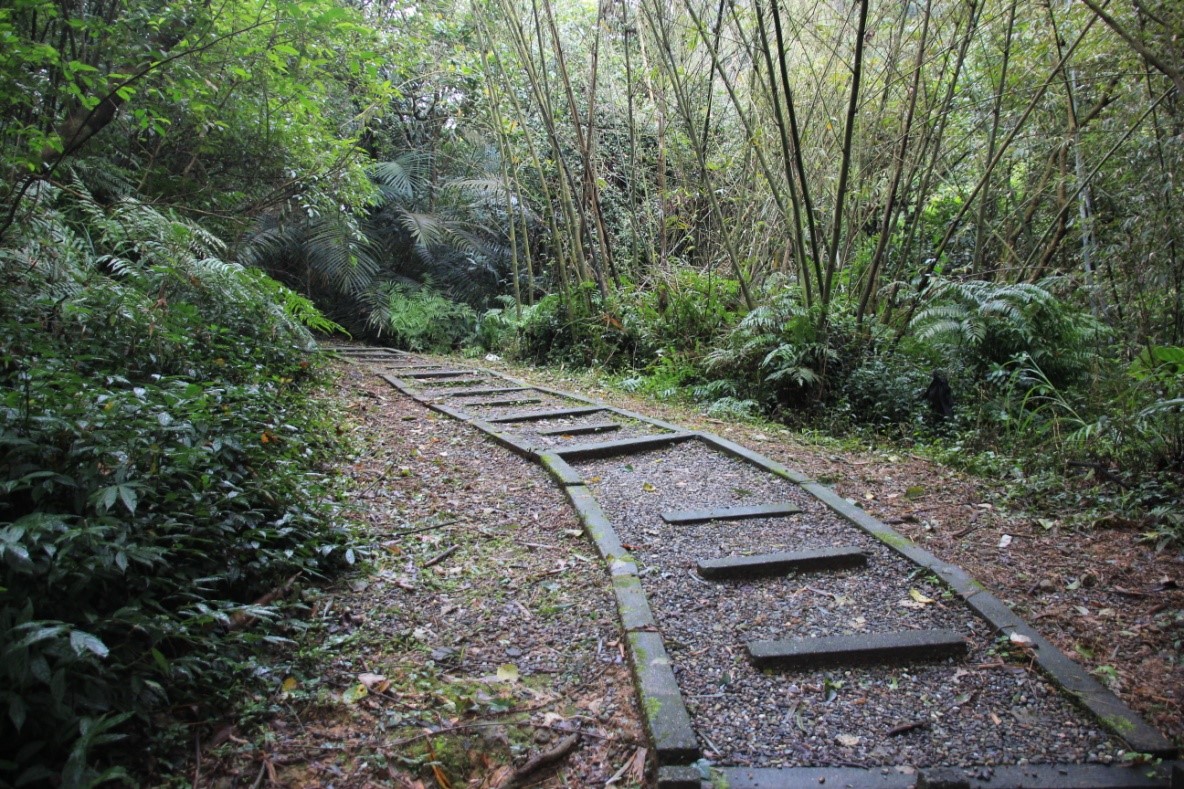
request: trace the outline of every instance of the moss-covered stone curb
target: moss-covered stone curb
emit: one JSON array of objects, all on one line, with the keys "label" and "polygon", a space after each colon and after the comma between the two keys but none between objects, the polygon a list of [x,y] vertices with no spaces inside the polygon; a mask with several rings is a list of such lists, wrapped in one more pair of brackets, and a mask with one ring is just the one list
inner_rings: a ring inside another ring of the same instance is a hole
[{"label": "moss-covered stone curb", "polygon": [[699,769],[693,766],[681,765],[660,766],[657,772],[657,789],[701,789],[704,785],[703,779]]},{"label": "moss-covered stone curb", "polygon": [[687,764],[699,758],[700,752],[698,742],[674,675],[672,665],[660,635],[649,631],[634,631],[627,634],[631,658],[642,706],[642,714],[660,764]]},{"label": "moss-covered stone curb", "polygon": [[745,461],[796,484],[804,484],[811,481],[810,477],[785,466],[729,440],[708,432],[698,432],[698,436],[701,441],[720,450],[729,455]]},{"label": "moss-covered stone curb", "polygon": [[602,558],[611,563],[625,556],[626,551],[601,508],[586,486],[582,485],[573,485],[566,488],[566,492],[586,531],[593,540]]},{"label": "moss-covered stone curb", "polygon": [[576,470],[561,457],[553,451],[546,451],[538,454],[539,461],[559,484],[565,487],[576,485],[584,485],[583,480]]}]

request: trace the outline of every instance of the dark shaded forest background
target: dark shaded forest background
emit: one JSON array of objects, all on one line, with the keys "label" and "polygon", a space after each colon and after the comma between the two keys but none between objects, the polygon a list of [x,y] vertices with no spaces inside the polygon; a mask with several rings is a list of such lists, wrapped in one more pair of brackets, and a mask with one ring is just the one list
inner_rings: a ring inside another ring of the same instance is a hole
[{"label": "dark shaded forest background", "polygon": [[[198,697],[227,704],[272,632],[283,615],[252,601],[293,575],[323,576],[355,561],[345,531],[335,527],[334,460],[343,450],[316,392],[328,382],[312,334],[339,332],[416,351],[461,351],[606,370],[625,389],[697,401],[716,418],[773,418],[797,427],[902,442],[1084,513],[1120,512],[1165,551],[1184,542],[1184,238],[1184,7],[1169,0],[862,0],[581,0],[129,2],[125,0],[10,0],[0,8],[0,552],[0,782],[84,785],[128,774],[101,755],[128,736],[158,730],[143,769],[166,769],[170,742],[157,717]],[[947,382],[952,410],[922,395]]]}]

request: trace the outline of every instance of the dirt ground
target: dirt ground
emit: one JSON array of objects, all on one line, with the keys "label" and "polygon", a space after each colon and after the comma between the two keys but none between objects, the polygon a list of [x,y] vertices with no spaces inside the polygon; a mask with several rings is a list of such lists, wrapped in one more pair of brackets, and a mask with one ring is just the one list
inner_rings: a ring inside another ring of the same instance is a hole
[{"label": "dirt ground", "polygon": [[272,695],[254,700],[255,714],[220,728],[208,742],[198,744],[201,755],[194,787],[468,787],[472,788],[638,786],[644,782],[648,756],[607,574],[559,487],[537,466],[490,442],[475,429],[433,413],[357,367],[343,365],[339,392],[346,416],[340,428],[351,433],[359,449],[346,471],[356,488],[347,506],[362,523],[367,565],[341,584],[302,592],[308,628],[274,676]]}]

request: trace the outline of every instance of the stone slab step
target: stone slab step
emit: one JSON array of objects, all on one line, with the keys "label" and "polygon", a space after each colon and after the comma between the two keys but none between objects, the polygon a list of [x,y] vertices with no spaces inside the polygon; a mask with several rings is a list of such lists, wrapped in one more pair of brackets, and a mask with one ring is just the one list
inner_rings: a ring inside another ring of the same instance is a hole
[{"label": "stone slab step", "polygon": [[[443,378],[429,379],[421,382],[424,387],[445,388],[458,387],[470,386],[474,387],[489,383],[488,379],[480,378],[471,377],[467,378]],[[411,376],[400,376],[395,377],[412,378]]]},{"label": "stone slab step", "polygon": [[789,787],[837,787],[867,789],[1001,789],[1005,787],[1022,787],[1029,789],[1133,789],[1178,786],[1171,781],[1173,765],[1162,764],[1132,768],[1128,766],[1091,764],[1042,764],[1017,766],[997,765],[988,768],[925,767],[918,769],[904,766],[867,768],[843,766],[819,767],[710,767],[710,780],[704,778],[696,766],[686,765],[660,766],[658,772],[658,789],[700,789],[713,786],[726,786],[730,789],[785,789]]},{"label": "stone slab step", "polygon": [[860,549],[849,547],[839,547],[791,552],[782,552],[750,556],[732,556],[720,558],[697,560],[698,573],[705,578],[715,579],[746,578],[781,575],[802,571],[836,569],[866,565],[868,555]]},{"label": "stone slab step", "polygon": [[532,391],[530,387],[486,387],[484,388],[479,388],[449,392],[442,396],[454,398],[461,398],[487,396]]},{"label": "stone slab step", "polygon": [[801,508],[792,504],[764,504],[760,505],[738,506],[709,509],[670,511],[662,514],[663,520],[669,524],[694,524],[717,520],[739,520],[785,516],[801,513]]},{"label": "stone slab step", "polygon": [[601,442],[593,442],[557,447],[554,451],[569,461],[608,457],[659,448],[674,443],[692,438],[693,434],[684,432],[651,435]]},{"label": "stone slab step", "polygon": [[621,425],[613,422],[603,422],[583,425],[574,425],[567,427],[549,428],[536,431],[538,435],[543,436],[572,435],[582,435],[609,432],[621,429]]},{"label": "stone slab step", "polygon": [[468,407],[502,407],[507,406],[537,404],[544,401],[536,398],[518,398],[514,399],[476,400],[468,400],[463,404]]},{"label": "stone slab step", "polygon": [[445,369],[443,365],[435,365],[399,360],[397,357],[392,359],[378,359],[385,368],[393,370],[440,370]]},{"label": "stone slab step", "polygon": [[497,424],[514,422],[535,421],[556,418],[575,416],[580,416],[603,411],[604,407],[576,407],[574,408],[554,409],[546,411],[537,411],[519,412],[489,419],[488,422]]},{"label": "stone slab step", "polygon": [[750,642],[746,645],[751,659],[757,667],[782,669],[887,663],[899,663],[920,660],[933,660],[964,655],[967,650],[966,640],[961,634],[950,630],[923,630]]},{"label": "stone slab step", "polygon": [[418,379],[445,378],[455,378],[472,374],[471,370],[411,368],[413,369],[399,371],[399,377]]}]

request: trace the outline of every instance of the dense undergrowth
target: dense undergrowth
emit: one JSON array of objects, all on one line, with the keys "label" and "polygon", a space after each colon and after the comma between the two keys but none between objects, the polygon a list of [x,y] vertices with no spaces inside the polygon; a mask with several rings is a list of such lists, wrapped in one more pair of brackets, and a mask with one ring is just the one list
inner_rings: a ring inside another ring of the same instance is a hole
[{"label": "dense undergrowth", "polygon": [[[977,281],[936,280],[903,333],[869,320],[860,325],[849,312],[837,308],[822,322],[788,282],[769,281],[755,310],[745,311],[736,281],[682,271],[668,280],[623,289],[618,297],[606,302],[592,287],[550,295],[530,306],[498,308],[466,317],[475,328],[466,340],[470,347],[533,363],[605,370],[621,388],[666,399],[681,398],[699,403],[709,415],[722,418],[763,417],[839,435],[868,434],[922,448],[946,461],[983,474],[1008,479],[1017,498],[1040,497],[1077,509],[1102,508],[1135,521],[1160,545],[1184,543],[1184,483],[1184,349],[1170,346],[1128,347],[1071,297],[1067,284],[1054,280],[1033,284],[1004,285]],[[946,414],[933,388],[949,384]],[[459,345],[450,338],[434,345],[436,351]]]},{"label": "dense undergrowth", "polygon": [[221,242],[194,226],[126,198],[100,206],[79,183],[67,191],[43,190],[35,218],[0,248],[0,681],[0,785],[55,784],[78,787],[118,778],[137,784],[146,772],[166,770],[170,738],[213,710],[228,706],[266,673],[264,646],[293,625],[277,606],[251,604],[292,577],[320,577],[352,560],[346,533],[333,519],[333,480],[325,463],[336,453],[332,415],[309,397],[327,379],[305,324],[329,328],[310,303],[259,273],[223,261]]}]

